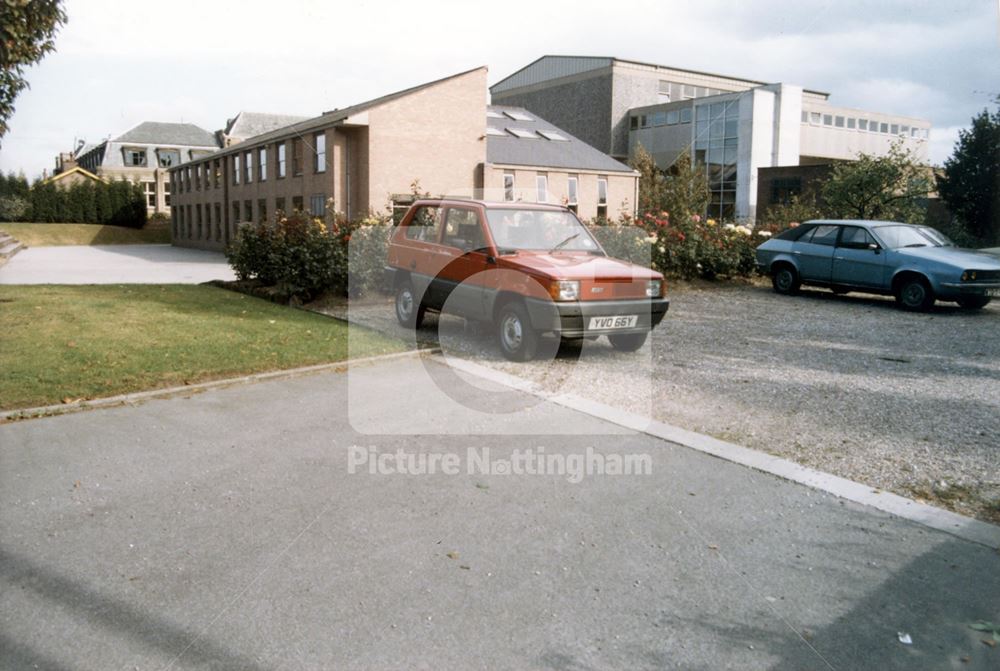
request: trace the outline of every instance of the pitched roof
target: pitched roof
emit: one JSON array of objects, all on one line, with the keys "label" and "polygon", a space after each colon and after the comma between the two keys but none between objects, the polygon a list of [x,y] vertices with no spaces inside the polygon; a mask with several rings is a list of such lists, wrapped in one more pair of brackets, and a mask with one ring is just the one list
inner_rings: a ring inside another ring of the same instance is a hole
[{"label": "pitched roof", "polygon": [[59,173],[50,176],[42,181],[42,183],[48,183],[61,180],[75,173],[97,182],[104,182],[104,179],[79,166],[74,166],[74,167]]},{"label": "pitched roof", "polygon": [[114,139],[113,142],[155,145],[174,145],[204,147],[217,147],[218,144],[214,134],[193,124],[179,123],[151,122],[147,121],[140,124]]},{"label": "pitched roof", "polygon": [[523,108],[517,107],[490,105],[487,109],[487,135],[487,162],[502,165],[518,165],[609,172],[633,172],[630,167],[616,160]]},{"label": "pitched roof", "polygon": [[256,144],[284,137],[290,134],[301,134],[312,130],[329,126],[344,120],[351,116],[392,101],[412,94],[421,90],[432,87],[449,80],[464,76],[485,68],[485,65],[383,96],[345,108],[326,112],[321,115],[288,126],[246,139],[244,143],[251,143]]},{"label": "pitched roof", "polygon": [[227,135],[240,140],[252,137],[306,120],[308,117],[302,116],[241,111],[233,118],[228,120],[224,132]]}]

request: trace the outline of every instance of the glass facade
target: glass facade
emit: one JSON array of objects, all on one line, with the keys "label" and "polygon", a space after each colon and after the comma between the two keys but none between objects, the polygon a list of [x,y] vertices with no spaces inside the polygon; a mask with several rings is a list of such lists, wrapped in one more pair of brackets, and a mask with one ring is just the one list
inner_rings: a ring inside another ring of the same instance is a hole
[{"label": "glass facade", "polygon": [[733,219],[735,215],[737,180],[737,164],[739,100],[733,100],[695,106],[695,127],[694,156],[696,163],[704,166],[708,180],[711,196],[707,216],[716,219]]}]

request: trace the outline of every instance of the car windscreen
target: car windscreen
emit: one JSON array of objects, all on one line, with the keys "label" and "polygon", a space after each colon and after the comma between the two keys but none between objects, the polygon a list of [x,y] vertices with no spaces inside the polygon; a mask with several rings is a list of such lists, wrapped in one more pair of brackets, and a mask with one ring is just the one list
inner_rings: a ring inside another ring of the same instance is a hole
[{"label": "car windscreen", "polygon": [[954,242],[942,233],[934,228],[925,226],[919,228],[920,232],[926,236],[937,246],[955,246]]},{"label": "car windscreen", "polygon": [[875,226],[873,230],[877,236],[887,248],[894,249],[909,247],[922,247],[933,246],[935,243],[928,237],[922,233],[915,227],[904,225]]},{"label": "car windscreen", "polygon": [[583,224],[570,212],[507,208],[487,209],[487,219],[493,239],[498,249],[531,250],[554,250],[583,251],[600,253],[600,247]]}]

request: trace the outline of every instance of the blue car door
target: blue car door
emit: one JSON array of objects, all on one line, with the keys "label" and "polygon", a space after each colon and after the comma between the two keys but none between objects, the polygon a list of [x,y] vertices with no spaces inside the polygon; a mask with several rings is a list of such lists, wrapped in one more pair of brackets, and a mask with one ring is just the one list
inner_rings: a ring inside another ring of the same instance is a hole
[{"label": "blue car door", "polygon": [[798,240],[793,249],[793,254],[798,257],[799,270],[802,281],[825,282],[831,282],[834,251],[840,227],[836,225],[821,224]]},{"label": "blue car door", "polygon": [[864,228],[853,226],[844,226],[834,254],[832,277],[832,282],[836,284],[875,288],[883,288],[886,256],[868,232]]}]

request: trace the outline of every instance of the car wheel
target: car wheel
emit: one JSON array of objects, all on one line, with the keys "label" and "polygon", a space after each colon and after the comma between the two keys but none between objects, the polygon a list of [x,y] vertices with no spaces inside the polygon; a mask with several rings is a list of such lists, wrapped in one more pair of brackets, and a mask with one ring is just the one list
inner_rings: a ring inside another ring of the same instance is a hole
[{"label": "car wheel", "polygon": [[798,292],[801,282],[797,273],[794,268],[788,265],[781,265],[774,270],[772,276],[772,284],[775,292],[785,295],[792,295]]},{"label": "car wheel", "polygon": [[640,333],[633,333],[609,335],[608,338],[612,346],[617,350],[627,352],[634,352],[641,348],[647,339],[648,332],[642,332]]},{"label": "car wheel", "polygon": [[919,277],[911,277],[903,280],[899,285],[896,295],[896,299],[898,303],[903,309],[911,311],[926,311],[934,304],[935,300],[932,289],[924,279]]},{"label": "car wheel", "polygon": [[961,308],[972,310],[977,310],[983,308],[991,302],[991,298],[984,296],[966,296],[960,298],[956,301]]},{"label": "car wheel", "polygon": [[407,279],[399,283],[396,290],[395,301],[395,310],[397,319],[400,325],[407,328],[415,329],[421,327],[425,314],[425,310],[423,306],[419,304],[411,281]]},{"label": "car wheel", "polygon": [[519,302],[511,302],[502,307],[498,315],[496,323],[498,345],[504,357],[512,361],[528,361],[534,357],[538,347],[539,335],[532,327],[526,309]]}]

